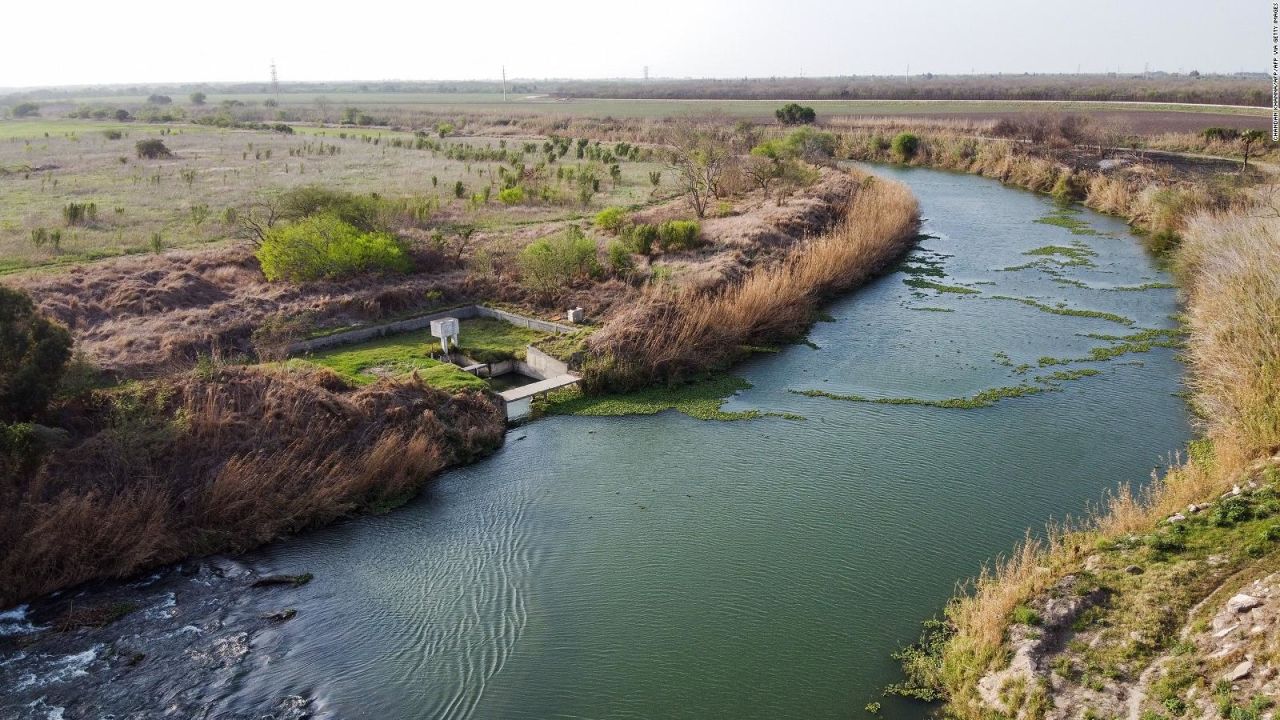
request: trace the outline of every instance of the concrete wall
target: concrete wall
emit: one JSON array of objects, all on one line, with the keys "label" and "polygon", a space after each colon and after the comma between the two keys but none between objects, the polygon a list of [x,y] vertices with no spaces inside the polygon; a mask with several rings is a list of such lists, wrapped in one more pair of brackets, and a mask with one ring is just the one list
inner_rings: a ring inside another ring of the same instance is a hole
[{"label": "concrete wall", "polygon": [[531,345],[526,348],[526,357],[524,364],[529,370],[522,369],[522,373],[541,379],[546,379],[569,373],[568,365]]},{"label": "concrete wall", "polygon": [[296,355],[339,346],[358,343],[384,336],[429,328],[432,321],[447,317],[466,319],[481,317],[495,318],[520,326],[551,333],[561,333],[574,332],[577,328],[478,305],[468,305],[394,322],[360,328],[291,344],[287,349],[288,355]]}]

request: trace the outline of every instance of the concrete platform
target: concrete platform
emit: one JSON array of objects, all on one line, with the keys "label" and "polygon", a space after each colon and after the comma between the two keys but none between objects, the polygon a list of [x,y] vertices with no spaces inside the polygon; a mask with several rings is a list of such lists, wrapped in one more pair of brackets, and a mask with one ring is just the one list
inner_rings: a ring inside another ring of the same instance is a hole
[{"label": "concrete platform", "polygon": [[530,398],[543,393],[577,384],[581,380],[577,374],[567,373],[498,393],[506,402],[510,403]]}]

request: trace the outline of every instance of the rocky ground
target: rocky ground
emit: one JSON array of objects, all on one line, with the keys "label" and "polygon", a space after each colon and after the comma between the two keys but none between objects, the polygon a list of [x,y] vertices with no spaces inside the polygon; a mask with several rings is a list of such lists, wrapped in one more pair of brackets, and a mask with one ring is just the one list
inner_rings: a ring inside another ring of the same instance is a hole
[{"label": "rocky ground", "polygon": [[232,707],[229,698],[257,670],[286,652],[279,629],[297,614],[291,606],[291,591],[310,576],[264,576],[233,560],[213,557],[168,568],[142,580],[59,595],[0,614],[0,718],[7,720],[59,720],[65,718],[112,718],[118,720],[165,717],[300,720],[318,711],[312,698],[283,694],[261,707]]},{"label": "rocky ground", "polygon": [[1049,590],[1020,608],[1009,631],[1010,664],[978,681],[982,702],[1003,716],[1031,720],[1172,720],[1177,718],[1247,720],[1274,720],[1280,693],[1280,525],[1279,458],[1273,458],[1230,491],[1211,502],[1194,504],[1167,518],[1148,535],[1136,535],[1100,547],[1083,560],[1078,571],[1061,577]]}]

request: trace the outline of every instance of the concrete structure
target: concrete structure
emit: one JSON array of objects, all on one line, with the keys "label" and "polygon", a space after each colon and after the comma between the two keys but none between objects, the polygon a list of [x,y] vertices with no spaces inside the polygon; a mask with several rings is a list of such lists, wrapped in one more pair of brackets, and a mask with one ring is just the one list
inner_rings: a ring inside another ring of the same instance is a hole
[{"label": "concrete structure", "polygon": [[577,324],[583,323],[585,316],[583,308],[579,307],[568,309],[567,318],[570,323]]},{"label": "concrete structure", "polygon": [[440,339],[443,352],[446,357],[449,355],[450,345],[456,348],[459,344],[460,323],[456,317],[446,317],[430,321],[431,335]]},{"label": "concrete structure", "polygon": [[515,325],[546,332],[559,334],[577,332],[575,327],[529,317],[480,305],[465,305],[435,312],[404,320],[358,328],[351,330],[293,343],[287,349],[289,356],[344,345],[358,343],[384,336],[429,328],[433,320],[451,317],[461,320],[479,317],[488,317],[505,321]]},{"label": "concrete structure", "polygon": [[558,376],[546,379],[499,393],[503,399],[506,406],[508,422],[523,420],[532,413],[532,402],[534,398],[540,395],[577,384],[581,380],[577,374],[567,373]]}]

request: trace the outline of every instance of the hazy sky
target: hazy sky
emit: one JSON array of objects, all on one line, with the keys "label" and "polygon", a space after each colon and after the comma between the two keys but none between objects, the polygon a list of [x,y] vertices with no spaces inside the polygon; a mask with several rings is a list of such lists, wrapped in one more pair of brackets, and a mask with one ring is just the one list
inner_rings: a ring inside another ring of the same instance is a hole
[{"label": "hazy sky", "polygon": [[12,2],[4,9],[5,39],[0,44],[0,87],[66,84],[244,80],[266,80],[274,57],[282,80],[341,80],[497,78],[504,63],[509,77],[638,77],[646,64],[654,77],[717,77],[872,74],[1004,72],[1141,71],[1145,62],[1154,70],[1266,71],[1270,64],[1270,2],[1257,0],[1076,0],[1072,2],[925,0],[640,0],[399,1],[360,2],[232,0],[209,3],[138,0],[74,0],[70,2]]}]

